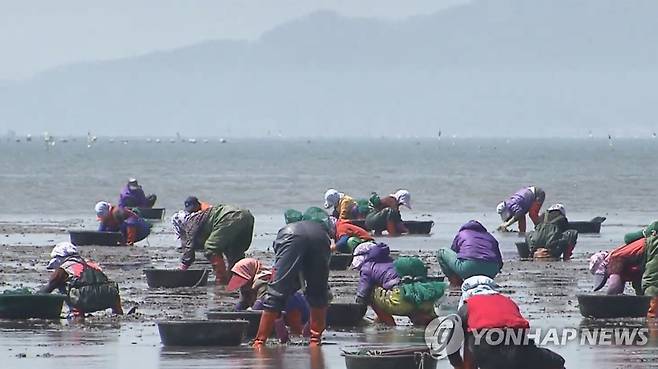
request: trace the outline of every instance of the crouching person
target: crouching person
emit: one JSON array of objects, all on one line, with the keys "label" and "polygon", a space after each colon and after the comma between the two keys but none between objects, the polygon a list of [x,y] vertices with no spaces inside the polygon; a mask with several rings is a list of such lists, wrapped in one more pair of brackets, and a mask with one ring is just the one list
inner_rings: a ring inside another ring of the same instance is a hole
[{"label": "crouching person", "polygon": [[405,257],[399,259],[394,262],[390,256],[390,251],[388,246],[382,243],[377,244],[370,242],[360,244],[355,248],[352,268],[358,270],[360,274],[360,280],[356,298],[357,303],[370,305],[377,315],[377,321],[392,326],[396,324],[393,316],[407,316],[416,325],[425,325],[435,318],[434,303],[444,295],[445,284],[441,282],[426,281],[427,269],[421,260],[417,258]]},{"label": "crouching person", "polygon": [[499,273],[503,266],[503,262],[498,242],[487,230],[482,224],[475,220],[471,220],[463,225],[454,239],[450,249],[446,248],[439,249],[437,257],[440,268],[450,282],[451,287],[459,288],[464,280],[472,276],[479,275],[485,275],[493,279]]},{"label": "crouching person", "polygon": [[84,260],[79,254],[76,246],[68,242],[61,242],[54,247],[50,255],[51,259],[47,268],[52,271],[48,284],[41,289],[41,293],[50,293],[56,289],[67,296],[66,301],[73,316],[77,318],[83,318],[86,313],[90,313],[111,308],[113,313],[123,315],[119,293],[118,286],[115,282],[110,281],[97,264]]},{"label": "crouching person", "polygon": [[[250,308],[253,310],[263,310],[263,300],[267,290],[268,284],[272,279],[273,272],[261,264],[259,260],[251,258],[245,258],[236,263],[231,271],[232,276],[227,285],[227,291],[231,292],[239,290],[240,294],[240,298],[235,307],[235,311],[242,311]],[[281,317],[275,321],[275,331],[278,339],[283,343],[289,342],[290,334],[301,336],[304,332],[304,325],[309,321],[309,308],[308,303],[304,297],[300,292],[295,292],[287,301],[284,309],[281,313]]]},{"label": "crouching person", "polygon": [[[529,322],[523,317],[514,301],[498,292],[496,283],[490,278],[485,276],[474,276],[465,280],[462,286],[462,297],[458,311],[465,335],[462,357],[459,351],[448,356],[450,363],[454,368],[467,369],[485,368],[490,369],[519,369],[523,368],[544,369],[563,369],[565,361],[561,356],[547,349],[537,347],[533,341],[526,338]],[[514,339],[504,340],[496,345],[487,342],[488,330],[495,330],[490,336],[500,341],[498,334],[514,334]]]},{"label": "crouching person", "polygon": [[310,346],[317,346],[321,345],[321,338],[326,326],[326,314],[329,298],[329,289],[328,285],[330,250],[329,222],[326,213],[324,219],[304,220],[289,224],[279,230],[277,237],[273,244],[275,259],[273,274],[263,299],[263,311],[257,335],[253,343],[254,348],[262,347],[273,330],[276,322],[291,296],[302,288],[302,278],[306,286],[304,294],[310,306]]},{"label": "crouching person", "polygon": [[565,208],[562,204],[555,204],[549,208],[547,212],[541,218],[534,231],[527,234],[526,241],[534,258],[561,258],[564,260],[570,260],[577,242],[578,232],[572,229],[568,229],[569,225]]}]

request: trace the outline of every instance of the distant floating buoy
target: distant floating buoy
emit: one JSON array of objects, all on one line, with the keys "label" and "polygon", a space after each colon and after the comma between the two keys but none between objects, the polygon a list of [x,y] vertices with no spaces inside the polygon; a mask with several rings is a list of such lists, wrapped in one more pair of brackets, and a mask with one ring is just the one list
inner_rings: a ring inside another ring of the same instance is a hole
[{"label": "distant floating buoy", "polygon": [[208,139],[204,139],[203,142],[203,143],[207,143],[205,144],[209,143],[209,140]]},{"label": "distant floating buoy", "polygon": [[161,140],[160,139],[156,139],[155,142],[157,143],[161,143]]},{"label": "distant floating buoy", "polygon": [[221,138],[219,142],[221,143],[225,143],[228,141],[226,139],[222,138]]},{"label": "distant floating buoy", "polygon": [[196,144],[197,142],[197,140],[193,138],[189,138],[191,139],[188,139],[188,143]]}]

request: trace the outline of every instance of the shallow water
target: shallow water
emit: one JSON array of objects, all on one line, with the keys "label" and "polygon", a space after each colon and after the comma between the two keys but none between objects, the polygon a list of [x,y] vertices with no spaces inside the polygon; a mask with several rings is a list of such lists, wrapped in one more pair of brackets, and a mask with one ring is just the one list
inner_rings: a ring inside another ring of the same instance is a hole
[{"label": "shallow water", "polygon": [[[432,235],[382,239],[393,248],[412,255],[420,250],[432,264],[434,250],[449,245],[460,225],[469,219],[480,219],[491,230],[500,222],[494,211],[496,203],[523,185],[538,184],[547,191],[547,203],[564,202],[571,220],[586,220],[596,216],[607,216],[600,235],[580,235],[574,261],[567,263],[530,263],[517,261],[515,242],[521,240],[518,234],[496,234],[507,264],[499,279],[505,293],[515,299],[533,326],[564,328],[593,324],[579,316],[575,295],[591,290],[586,257],[592,251],[611,248],[622,242],[623,234],[637,229],[655,218],[653,203],[647,200],[654,187],[645,174],[658,153],[656,140],[617,140],[612,146],[602,140],[372,140],[364,142],[322,141],[237,140],[224,144],[149,144],[133,141],[126,145],[103,142],[88,150],[82,142],[59,145],[47,152],[41,144],[0,144],[0,156],[12,159],[0,161],[0,189],[7,195],[0,198],[0,243],[4,251],[0,266],[0,287],[39,286],[48,278],[45,270],[50,244],[68,239],[67,229],[96,228],[92,205],[100,199],[114,200],[127,177],[137,176],[147,192],[156,192],[169,217],[187,195],[196,193],[203,201],[236,203],[251,209],[257,220],[252,250],[267,250],[283,220],[283,209],[320,205],[325,188],[335,187],[357,197],[366,197],[373,189],[383,194],[404,186],[412,191],[414,210],[404,212],[404,218],[435,221]],[[249,347],[196,349],[162,348],[154,321],[165,318],[203,318],[207,309],[230,306],[235,297],[212,288],[147,291],[141,270],[146,267],[178,266],[177,242],[166,221],[155,225],[153,234],[134,248],[101,249],[83,246],[82,252],[107,264],[106,271],[121,284],[125,306],[139,304],[140,318],[114,320],[103,315],[85,323],[0,322],[0,359],[10,368],[90,367],[123,369],[138,365],[144,368],[310,368],[344,368],[340,347],[363,343],[407,344],[422,343],[421,332],[407,327],[384,329],[372,327],[346,332],[327,331],[321,355],[312,355],[306,347],[275,347],[257,355]],[[581,346],[549,347],[566,357],[569,368],[658,368],[655,338],[646,346]],[[356,276],[344,271],[333,281],[338,297],[352,301]],[[456,310],[458,296],[453,296],[442,306],[445,313]],[[442,361],[438,368],[449,368],[448,362]],[[644,321],[621,324],[643,325]],[[438,272],[434,262],[432,272]]]}]

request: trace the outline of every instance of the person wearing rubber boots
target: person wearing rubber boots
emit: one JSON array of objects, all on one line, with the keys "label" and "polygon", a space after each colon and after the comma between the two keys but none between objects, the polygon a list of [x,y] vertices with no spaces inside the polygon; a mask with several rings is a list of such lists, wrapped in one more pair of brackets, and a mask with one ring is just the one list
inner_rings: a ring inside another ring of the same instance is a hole
[{"label": "person wearing rubber boots", "polygon": [[[563,369],[565,361],[560,355],[548,349],[537,347],[533,340],[525,337],[530,326],[528,321],[523,317],[517,304],[511,299],[498,292],[498,287],[491,278],[484,276],[474,276],[465,280],[462,286],[462,295],[457,312],[463,325],[453,329],[462,329],[464,333],[463,350],[463,358],[459,350],[447,356],[454,369],[475,369],[479,368],[496,369]],[[508,338],[497,344],[486,341],[487,331],[492,329],[504,332],[510,330],[515,334],[524,336],[520,344]],[[475,340],[475,333],[483,339]]]},{"label": "person wearing rubber boots", "polygon": [[550,207],[546,213],[541,216],[539,222],[533,231],[526,234],[526,241],[533,257],[538,258],[552,258],[559,259],[560,257],[565,261],[570,260],[577,242],[578,234],[577,230],[569,229],[569,223],[566,214],[566,208],[561,204],[555,204]]},{"label": "person wearing rubber boots", "polygon": [[254,225],[254,217],[248,210],[225,204],[218,204],[207,209],[197,211],[188,215],[185,219],[182,232],[180,232],[181,241],[184,246],[180,269],[185,270],[195,262],[195,247],[199,248],[201,244],[205,250],[205,255],[209,259],[214,270],[217,284],[226,284],[230,275],[229,271],[239,260],[243,259],[252,242]]},{"label": "person wearing rubber boots", "polygon": [[304,294],[310,306],[310,346],[315,347],[321,345],[322,334],[326,325],[326,314],[329,298],[329,288],[328,284],[330,251],[330,225],[327,218],[323,220],[304,220],[288,224],[279,230],[277,237],[273,244],[275,255],[275,261],[272,279],[269,283],[263,301],[263,311],[257,335],[253,343],[254,348],[262,347],[272,332],[276,321],[284,309],[289,298],[303,286],[302,280],[306,282]]},{"label": "person wearing rubber boots", "polygon": [[[263,299],[267,290],[268,283],[271,281],[273,273],[258,260],[253,258],[246,258],[237,262],[231,270],[232,275],[226,288],[228,292],[239,290],[240,294],[240,298],[235,307],[235,311],[243,311],[249,309],[260,311],[263,310]],[[304,325],[308,322],[310,313],[308,303],[301,292],[295,292],[288,300],[280,318],[276,321],[275,328],[277,337],[283,343],[289,342],[290,334],[301,337],[304,333]],[[290,327],[290,332],[286,328]]]},{"label": "person wearing rubber boots", "polygon": [[644,254],[646,259],[644,270],[642,277],[642,287],[644,295],[652,297],[647,315],[648,318],[656,318],[656,314],[658,310],[658,221],[654,221],[644,229],[643,233],[645,236],[645,250]]},{"label": "person wearing rubber boots", "polygon": [[503,266],[503,262],[498,242],[487,230],[482,224],[475,220],[471,220],[462,226],[453,240],[451,248],[442,248],[438,250],[437,257],[439,265],[443,273],[450,282],[450,286],[454,288],[459,288],[464,280],[475,275],[485,275],[493,279],[499,273]]},{"label": "person wearing rubber boots", "polygon": [[521,189],[504,201],[499,203],[496,210],[503,222],[498,228],[499,231],[507,232],[510,226],[517,222],[519,225],[519,232],[526,233],[526,215],[527,213],[536,226],[539,222],[539,211],[545,199],[545,193],[541,188],[534,186],[529,186]]}]

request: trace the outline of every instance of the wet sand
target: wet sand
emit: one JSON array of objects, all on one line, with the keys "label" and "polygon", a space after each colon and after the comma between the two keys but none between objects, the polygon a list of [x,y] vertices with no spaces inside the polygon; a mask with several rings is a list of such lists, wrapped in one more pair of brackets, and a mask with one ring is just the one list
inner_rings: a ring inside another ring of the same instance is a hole
[{"label": "wet sand", "polygon": [[[228,293],[211,283],[206,287],[171,289],[148,289],[142,269],[153,267],[176,267],[180,255],[174,247],[173,235],[159,227],[155,233],[169,242],[159,247],[152,242],[131,247],[81,247],[82,255],[100,263],[108,276],[119,283],[125,312],[137,305],[137,314],[117,317],[107,312],[96,313],[82,322],[62,321],[0,321],[0,357],[12,368],[54,367],[58,365],[87,366],[102,368],[115,368],[140,365],[144,368],[175,368],[179,367],[218,368],[345,368],[344,361],[340,354],[340,347],[358,344],[423,344],[423,330],[409,326],[405,318],[399,320],[400,327],[388,328],[369,324],[349,330],[328,330],[324,337],[327,343],[319,352],[312,352],[306,347],[277,345],[255,354],[249,347],[189,349],[166,348],[161,345],[155,324],[156,320],[205,318],[205,312],[211,309],[230,309],[237,300],[237,293]],[[515,300],[533,327],[558,328],[597,326],[602,323],[583,319],[578,312],[576,294],[591,289],[591,280],[587,270],[587,253],[577,253],[571,262],[521,262],[513,253],[505,252],[505,267],[496,281],[503,287],[503,291]],[[580,346],[575,344],[564,347],[548,347],[565,356],[569,368],[637,368],[658,367],[658,345],[653,338],[647,346]],[[22,286],[36,288],[46,283],[49,273],[45,270],[52,244],[45,242],[39,246],[10,243],[0,247],[3,256],[0,265],[0,290]],[[349,271],[332,271],[330,279],[334,301],[352,302],[358,282],[357,272]],[[61,224],[1,224],[5,231],[22,230],[29,242],[38,243],[31,235],[48,234],[58,241],[66,239]],[[430,267],[430,274],[440,274],[433,250],[414,250],[409,247],[401,249],[401,255],[421,256]],[[458,294],[452,292],[440,309],[446,313],[456,310]],[[614,326],[647,326],[644,319],[619,320]],[[273,254],[266,251],[254,251],[252,255],[271,265]],[[200,254],[195,268],[209,267]],[[439,362],[439,368],[450,368],[448,361]],[[515,239],[507,237],[503,241],[509,243]],[[401,238],[390,243],[405,243]],[[369,310],[367,317],[372,319],[373,313]]]}]

